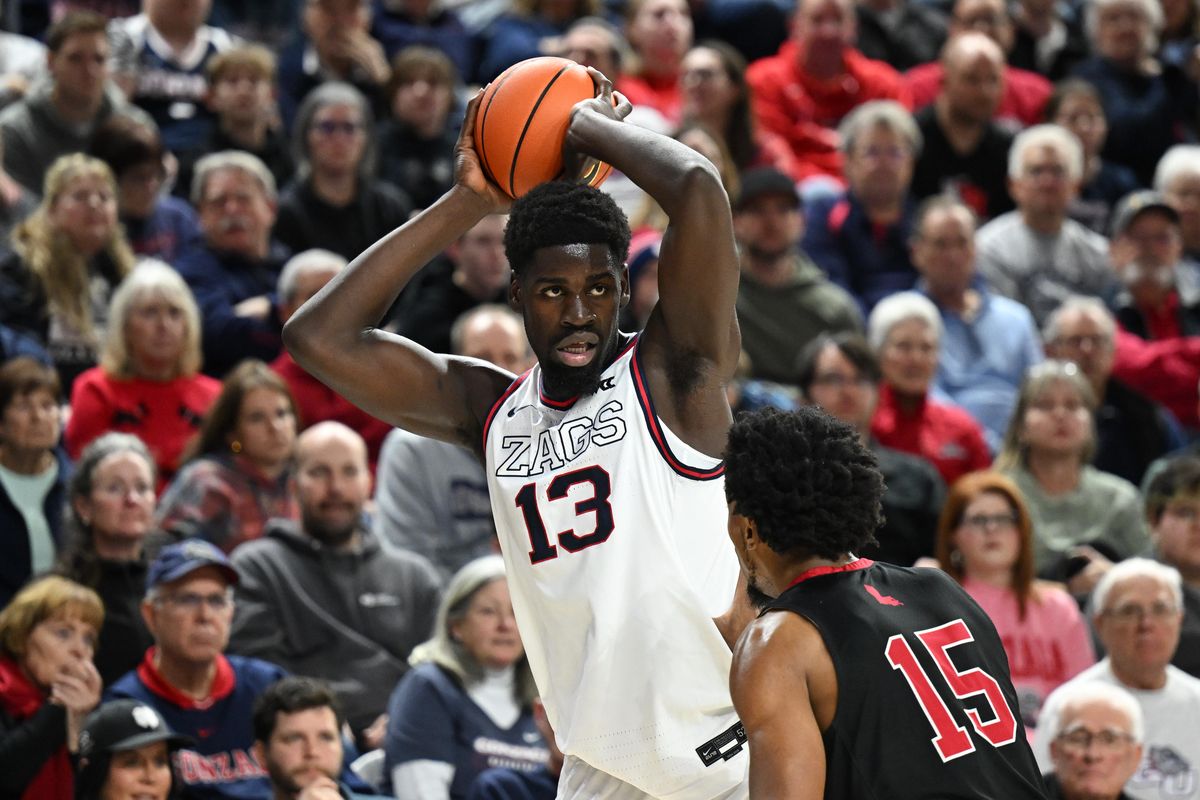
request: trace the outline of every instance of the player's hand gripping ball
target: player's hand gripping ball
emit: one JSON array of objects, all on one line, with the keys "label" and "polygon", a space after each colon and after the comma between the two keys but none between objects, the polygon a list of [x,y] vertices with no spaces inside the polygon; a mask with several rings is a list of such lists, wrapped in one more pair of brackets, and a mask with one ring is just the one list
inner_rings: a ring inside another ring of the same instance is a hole
[{"label": "player's hand gripping ball", "polygon": [[[596,87],[586,68],[571,60],[555,57],[538,57],[522,61],[508,68],[489,84],[482,97],[475,120],[474,141],[480,162],[488,176],[510,197],[519,197],[540,183],[561,177],[563,170],[562,151],[572,109],[578,102],[595,97]],[[612,166],[590,158],[577,182],[598,186],[608,177]]]}]

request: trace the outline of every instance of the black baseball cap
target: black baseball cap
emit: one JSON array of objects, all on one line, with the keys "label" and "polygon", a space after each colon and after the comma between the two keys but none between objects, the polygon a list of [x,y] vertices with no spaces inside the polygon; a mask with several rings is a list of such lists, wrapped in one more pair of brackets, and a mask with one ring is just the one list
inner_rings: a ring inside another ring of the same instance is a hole
[{"label": "black baseball cap", "polygon": [[741,177],[741,187],[733,207],[735,211],[742,211],[753,201],[766,196],[781,196],[791,201],[794,207],[800,207],[801,200],[794,181],[786,174],[772,167],[758,167],[747,170]]},{"label": "black baseball cap", "polygon": [[130,699],[121,699],[105,703],[89,715],[80,734],[78,748],[80,758],[87,758],[102,754],[132,750],[157,742],[167,742],[170,748],[185,746],[193,743],[190,738],[173,732],[159,712],[151,706],[141,701]]},{"label": "black baseball cap", "polygon": [[147,591],[157,586],[175,581],[198,569],[205,567],[215,567],[220,571],[231,585],[237,585],[239,581],[238,573],[224,553],[214,545],[202,539],[189,539],[164,547],[147,571],[146,585]]},{"label": "black baseball cap", "polygon": [[1177,211],[1169,204],[1161,193],[1149,189],[1135,190],[1128,194],[1119,201],[1113,213],[1111,225],[1111,237],[1120,236],[1142,214],[1151,211],[1156,211],[1168,217],[1174,225],[1180,225],[1180,217]]}]

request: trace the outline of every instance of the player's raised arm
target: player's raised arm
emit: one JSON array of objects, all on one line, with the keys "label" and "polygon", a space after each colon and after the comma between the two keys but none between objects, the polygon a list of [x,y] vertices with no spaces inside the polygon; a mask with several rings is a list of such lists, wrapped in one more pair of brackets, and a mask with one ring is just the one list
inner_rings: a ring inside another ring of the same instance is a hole
[{"label": "player's raised arm", "polygon": [[479,97],[470,102],[457,147],[455,186],[426,210],[367,249],[291,318],[283,330],[284,343],[297,362],[327,385],[377,417],[414,432],[466,446],[480,453],[481,420],[513,376],[487,363],[434,353],[411,341],[376,328],[406,283],[426,264],[484,216],[505,211],[511,201],[484,177],[471,140]]}]

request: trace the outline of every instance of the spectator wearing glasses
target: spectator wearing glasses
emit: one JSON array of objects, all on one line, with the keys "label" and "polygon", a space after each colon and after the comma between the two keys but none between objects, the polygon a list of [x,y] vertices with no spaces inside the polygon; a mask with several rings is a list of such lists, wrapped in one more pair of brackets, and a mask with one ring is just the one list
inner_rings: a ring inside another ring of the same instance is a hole
[{"label": "spectator wearing glasses", "polygon": [[251,711],[258,696],[285,673],[278,666],[256,659],[224,654],[234,611],[233,591],[238,581],[238,574],[220,549],[202,540],[190,540],[164,547],[148,570],[142,614],[155,642],[139,666],[110,686],[105,699],[129,698],[146,703],[158,711],[172,731],[193,738],[194,744],[179,751],[177,761],[185,793],[194,798],[241,798],[266,796],[269,792],[266,770],[253,758],[254,734]]},{"label": "spectator wearing glasses", "polygon": [[1097,584],[1091,598],[1092,622],[1108,656],[1058,689],[1048,697],[1032,748],[1044,772],[1051,767],[1050,741],[1062,728],[1058,720],[1075,687],[1097,682],[1123,688],[1134,697],[1141,709],[1145,725],[1142,759],[1125,787],[1132,798],[1200,798],[1200,736],[1196,736],[1196,720],[1200,718],[1200,681],[1169,664],[1178,644],[1182,617],[1181,577],[1177,569],[1146,559],[1134,557],[1112,567]]},{"label": "spectator wearing glasses", "polygon": [[983,471],[964,476],[952,486],[939,522],[936,555],[941,567],[958,581],[994,622],[1007,653],[1013,685],[1017,693],[1020,714],[1028,732],[1036,728],[1043,701],[1051,691],[1095,662],[1089,629],[1074,599],[1056,584],[1035,580],[1033,570],[1033,523],[1018,486],[999,472]]},{"label": "spectator wearing glasses", "polygon": [[1183,606],[1184,612],[1179,643],[1171,663],[1192,676],[1200,677],[1200,457],[1182,456],[1168,460],[1150,481],[1145,491],[1146,517],[1157,560],[1179,570],[1182,578]]},{"label": "spectator wearing glasses", "polygon": [[1060,698],[1060,711],[1054,731],[1050,732],[1050,756],[1054,771],[1044,776],[1050,800],[1133,800],[1123,789],[1136,770],[1143,753],[1144,724],[1141,709],[1135,699],[1124,689],[1099,682],[1090,682],[1071,687]]}]

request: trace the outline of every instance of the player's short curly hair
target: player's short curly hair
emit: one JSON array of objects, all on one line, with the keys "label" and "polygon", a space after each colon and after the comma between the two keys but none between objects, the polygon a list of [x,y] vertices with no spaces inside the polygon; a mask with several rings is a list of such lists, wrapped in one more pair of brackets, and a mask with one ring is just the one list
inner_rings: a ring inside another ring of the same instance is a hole
[{"label": "player's short curly hair", "polygon": [[618,266],[627,261],[631,233],[626,216],[608,194],[594,188],[562,181],[552,181],[538,185],[513,203],[505,231],[504,244],[511,269],[520,274],[532,261],[535,251],[541,248],[574,244],[607,244]]},{"label": "player's short curly hair", "polygon": [[737,512],[753,520],[763,541],[779,554],[833,558],[860,550],[874,541],[874,531],[882,524],[881,497],[885,486],[874,454],[865,446],[856,430],[814,407],[804,407],[790,413],[768,408],[742,414],[730,429],[725,457],[725,494]]}]

